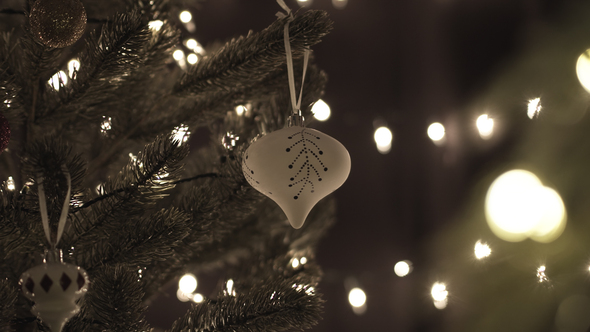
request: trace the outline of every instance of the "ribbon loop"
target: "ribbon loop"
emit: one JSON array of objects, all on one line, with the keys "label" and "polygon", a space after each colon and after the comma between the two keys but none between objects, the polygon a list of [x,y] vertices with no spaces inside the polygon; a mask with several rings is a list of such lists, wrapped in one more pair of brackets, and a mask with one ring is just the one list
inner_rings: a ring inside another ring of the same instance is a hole
[{"label": "ribbon loop", "polygon": [[63,204],[58,224],[58,226],[55,243],[52,240],[49,224],[49,220],[47,208],[46,197],[44,189],[44,178],[40,172],[37,179],[38,187],[39,205],[42,222],[46,238],[52,249],[55,249],[63,234],[69,211],[69,207],[71,194],[71,177],[69,172],[65,165],[62,165],[62,170],[64,173],[68,187],[65,200]]}]

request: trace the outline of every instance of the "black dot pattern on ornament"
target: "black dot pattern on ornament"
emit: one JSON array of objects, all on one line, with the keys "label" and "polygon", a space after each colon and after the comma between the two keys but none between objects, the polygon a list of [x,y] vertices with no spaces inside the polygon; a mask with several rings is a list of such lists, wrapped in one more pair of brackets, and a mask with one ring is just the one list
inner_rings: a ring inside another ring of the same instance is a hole
[{"label": "black dot pattern on ornament", "polygon": [[[255,178],[250,175],[255,173],[254,172],[249,166],[248,166],[246,162],[244,162],[242,163],[243,173],[247,180],[250,184],[256,187],[261,183],[255,179]],[[248,158],[248,155],[246,153],[245,160],[249,159]]]},{"label": "black dot pattern on ornament", "polygon": [[318,140],[321,138],[308,132],[303,128],[302,130],[287,138],[290,139],[297,139],[292,145],[285,149],[288,154],[296,147],[300,147],[299,151],[292,161],[288,166],[289,169],[293,169],[296,163],[303,161],[301,165],[297,170],[295,174],[290,177],[288,187],[297,187],[298,191],[296,195],[292,197],[297,200],[309,184],[311,194],[315,192],[315,185],[312,176],[319,181],[323,181],[318,168],[327,171],[328,169],[320,158],[319,156],[325,154],[316,143],[313,139]]},{"label": "black dot pattern on ornament", "polygon": [[44,274],[44,275],[40,282],[41,287],[46,291],[44,292],[49,292],[50,289],[53,283],[53,282],[50,277],[46,274]]}]

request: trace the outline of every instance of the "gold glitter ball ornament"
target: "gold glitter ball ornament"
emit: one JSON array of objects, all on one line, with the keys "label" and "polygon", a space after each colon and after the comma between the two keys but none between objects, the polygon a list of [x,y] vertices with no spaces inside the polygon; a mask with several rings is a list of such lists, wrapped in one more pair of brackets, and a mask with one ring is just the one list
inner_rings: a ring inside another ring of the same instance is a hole
[{"label": "gold glitter ball ornament", "polygon": [[74,44],[83,34],[85,30],[87,21],[87,16],[84,8],[82,4],[79,0],[38,0],[32,5],[29,18],[32,33],[45,45],[54,48],[62,48]]}]

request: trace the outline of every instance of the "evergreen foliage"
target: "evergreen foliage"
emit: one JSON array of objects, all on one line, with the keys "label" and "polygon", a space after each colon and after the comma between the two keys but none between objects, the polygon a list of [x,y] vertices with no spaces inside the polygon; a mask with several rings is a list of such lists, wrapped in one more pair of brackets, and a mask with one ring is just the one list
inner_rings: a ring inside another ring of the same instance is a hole
[{"label": "evergreen foliage", "polygon": [[[173,61],[172,52],[179,44],[183,33],[172,15],[184,7],[182,1],[165,0],[84,1],[91,31],[73,46],[59,50],[41,44],[30,32],[26,15],[31,3],[3,2],[0,11],[0,111],[9,120],[13,133],[8,149],[0,153],[0,179],[14,178],[15,190],[5,181],[0,189],[0,331],[49,331],[30,311],[32,303],[23,296],[18,283],[21,273],[41,263],[42,253],[49,247],[42,228],[38,192],[39,181],[43,178],[50,228],[55,233],[67,190],[64,168],[70,173],[72,190],[67,227],[58,247],[64,250],[65,261],[83,267],[92,281],[86,296],[80,300],[81,311],[65,325],[65,331],[154,331],[145,316],[146,309],[172,283],[185,272],[217,271],[235,281],[236,294],[220,286],[219,294],[195,305],[174,323],[170,331],[280,331],[311,328],[320,318],[322,300],[316,289],[322,272],[313,259],[315,247],[333,221],[334,205],[330,199],[322,200],[309,216],[306,225],[298,231],[291,228],[280,208],[248,185],[241,172],[241,154],[255,136],[284,127],[288,113],[289,95],[283,36],[285,18],[279,19],[262,31],[231,40],[225,46],[201,57],[196,65],[183,69]],[[331,22],[323,11],[296,13],[289,29],[295,65],[301,67],[304,50],[320,41],[331,29]],[[322,96],[327,76],[313,64],[309,64],[303,98],[304,114],[309,115],[310,106]],[[183,124],[193,132],[210,132],[211,140],[207,145],[193,139],[183,143],[171,132]],[[52,76],[67,67],[70,59],[77,59],[81,65],[55,88],[48,83]],[[222,145],[227,132],[239,137],[234,147]],[[305,266],[292,267],[291,260],[304,255],[310,260]],[[248,103],[247,113],[239,117],[232,109]],[[149,27],[153,20],[163,21],[159,31]]]}]

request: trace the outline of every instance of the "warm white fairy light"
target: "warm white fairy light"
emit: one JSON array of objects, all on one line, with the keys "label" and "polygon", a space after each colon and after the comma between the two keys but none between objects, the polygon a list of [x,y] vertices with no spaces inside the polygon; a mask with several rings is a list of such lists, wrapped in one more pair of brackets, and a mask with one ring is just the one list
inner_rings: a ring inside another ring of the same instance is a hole
[{"label": "warm white fairy light", "polygon": [[542,108],[540,98],[535,98],[528,101],[527,114],[530,119],[532,119],[538,116]]},{"label": "warm white fairy light", "polygon": [[196,294],[192,294],[192,301],[196,303],[202,303],[205,299],[203,295],[199,293],[194,293]]},{"label": "warm white fairy light", "polygon": [[199,54],[203,55],[204,53],[204,49],[200,43],[198,43],[198,41],[193,38],[189,38],[191,39],[187,39],[185,42],[186,47],[196,53]]},{"label": "warm white fairy light", "polygon": [[182,124],[178,126],[174,128],[174,129],[171,133],[173,140],[178,140],[181,144],[186,142],[189,138],[191,134],[191,133],[188,126],[184,124]]},{"label": "warm white fairy light", "polygon": [[439,309],[443,309],[447,306],[448,302],[448,292],[444,283],[439,282],[435,282],[432,287],[431,291],[431,295],[433,299],[433,303],[436,308]]},{"label": "warm white fairy light", "polygon": [[15,184],[15,182],[12,176],[9,176],[6,182],[6,186],[7,190],[12,191],[14,191],[16,189]]},{"label": "warm white fairy light", "polygon": [[184,52],[182,50],[178,49],[173,52],[173,58],[177,61],[183,60],[185,56]]},{"label": "warm white fairy light", "polygon": [[101,124],[100,128],[100,132],[104,135],[106,135],[108,131],[112,129],[112,118],[110,117],[103,116],[103,121]]},{"label": "warm white fairy light", "polygon": [[307,7],[311,5],[312,4],[312,0],[297,0],[298,4],[302,7]]},{"label": "warm white fairy light", "polygon": [[376,129],[374,133],[374,138],[378,151],[383,154],[386,154],[390,151],[392,146],[393,134],[389,128],[383,126]]},{"label": "warm white fairy light", "polygon": [[234,287],[234,283],[233,279],[228,279],[226,283],[227,294],[231,296],[236,296],[236,291]]},{"label": "warm white fairy light", "polygon": [[412,267],[411,262],[406,260],[402,261],[400,261],[395,264],[394,269],[395,274],[400,277],[404,277],[411,273]]},{"label": "warm white fairy light", "polygon": [[482,114],[477,118],[476,122],[476,126],[478,130],[479,134],[482,139],[488,139],[492,137],[494,126],[494,120],[491,118],[486,114]]},{"label": "warm white fairy light", "polygon": [[299,260],[302,265],[303,265],[307,264],[307,260],[308,261],[306,257],[304,256],[305,257],[301,257]]},{"label": "warm white fairy light", "polygon": [[192,14],[188,11],[185,10],[180,13],[179,17],[182,23],[189,23],[192,19]]},{"label": "warm white fairy light", "polygon": [[484,243],[483,243],[479,240],[478,240],[475,245],[474,250],[475,257],[478,259],[482,259],[491,255],[491,249],[488,244]]},{"label": "warm white fairy light", "polygon": [[178,283],[179,289],[183,292],[189,294],[195,291],[198,283],[196,277],[192,274],[188,273],[183,276],[180,279]]},{"label": "warm white fairy light", "polygon": [[291,264],[294,269],[298,267],[299,267],[300,263],[299,259],[297,258],[293,258]]},{"label": "warm white fairy light", "polygon": [[427,134],[432,141],[436,142],[440,142],[445,136],[445,128],[441,123],[435,122],[430,125],[427,130]]},{"label": "warm white fairy light", "polygon": [[187,302],[191,300],[192,294],[187,293],[183,292],[180,288],[178,289],[177,290],[177,299],[182,302]]},{"label": "warm white fairy light", "polygon": [[186,59],[189,64],[193,65],[197,63],[199,59],[198,58],[197,54],[193,53],[189,53],[191,54],[188,54]]},{"label": "warm white fairy light", "polygon": [[537,270],[537,279],[539,283],[547,282],[548,280],[548,279],[545,273],[546,269],[546,266],[542,265],[544,266],[540,266]]},{"label": "warm white fairy light", "polygon": [[329,118],[331,114],[331,110],[328,104],[324,101],[320,99],[313,106],[311,110],[315,118],[319,121],[325,121]]},{"label": "warm white fairy light", "polygon": [[50,78],[48,82],[51,87],[55,90],[59,90],[60,89],[60,85],[66,85],[68,81],[68,77],[66,73],[62,70],[55,74]]},{"label": "warm white fairy light", "polygon": [[340,9],[344,9],[346,6],[348,2],[348,0],[332,0],[332,3],[335,8]]},{"label": "warm white fairy light", "polygon": [[583,88],[589,92],[590,92],[590,50],[586,50],[585,52],[580,55],[577,61],[576,66],[576,70],[577,76]]},{"label": "warm white fairy light", "polygon": [[365,292],[361,289],[357,287],[356,287],[352,289],[351,289],[349,293],[348,299],[351,306],[358,308],[364,306],[367,298]]},{"label": "warm white fairy light", "polygon": [[153,31],[159,31],[162,27],[164,22],[160,20],[153,20],[148,23],[148,27]]},{"label": "warm white fairy light", "polygon": [[73,78],[75,73],[80,69],[80,64],[79,60],[75,59],[73,59],[68,62],[68,75],[71,80]]}]

